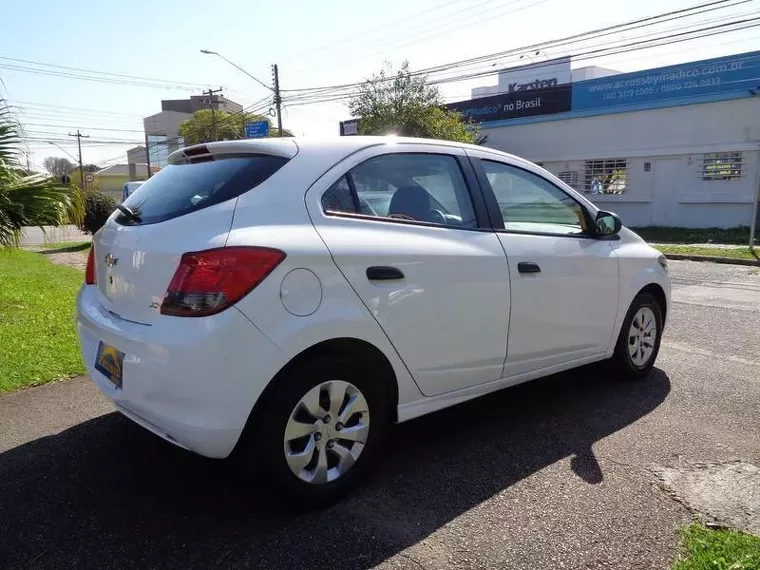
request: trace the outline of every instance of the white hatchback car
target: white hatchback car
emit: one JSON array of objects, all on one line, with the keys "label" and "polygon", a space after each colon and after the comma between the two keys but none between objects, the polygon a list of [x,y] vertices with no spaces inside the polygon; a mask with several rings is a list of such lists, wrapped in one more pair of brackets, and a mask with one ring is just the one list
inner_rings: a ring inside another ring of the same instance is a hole
[{"label": "white hatchback car", "polygon": [[124,415],[174,444],[211,458],[238,454],[291,498],[306,504],[324,503],[344,494],[370,462],[392,422],[402,422],[505,387],[595,361],[610,359],[622,377],[644,377],[657,357],[670,293],[666,259],[618,221],[542,168],[516,157],[487,148],[432,140],[349,136],[328,141],[291,138],[221,142],[189,147],[171,154],[168,166],[130,195],[93,239],[84,285],[79,294],[77,323],[83,356],[93,381]]}]

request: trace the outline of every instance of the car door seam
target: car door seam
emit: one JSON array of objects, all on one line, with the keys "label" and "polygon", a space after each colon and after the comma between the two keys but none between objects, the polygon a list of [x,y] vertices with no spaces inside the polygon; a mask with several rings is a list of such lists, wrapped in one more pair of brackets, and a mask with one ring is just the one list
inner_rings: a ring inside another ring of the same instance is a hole
[{"label": "car door seam", "polygon": [[512,323],[512,306],[513,308],[511,270],[509,264],[509,256],[502,240],[498,238],[497,232],[495,230],[494,232],[503,252],[507,271],[507,277],[509,285],[509,304],[507,328],[507,332],[505,342],[505,356],[502,365],[501,377],[503,378],[505,373],[507,361],[509,356],[509,343],[510,331]]}]

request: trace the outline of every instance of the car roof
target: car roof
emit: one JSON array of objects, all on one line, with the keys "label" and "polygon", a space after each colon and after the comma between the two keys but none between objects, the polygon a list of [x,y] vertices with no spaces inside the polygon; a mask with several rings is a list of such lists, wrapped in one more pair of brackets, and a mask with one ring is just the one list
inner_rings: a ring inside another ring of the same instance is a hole
[{"label": "car roof", "polygon": [[524,161],[518,157],[490,148],[464,143],[435,139],[389,136],[334,136],[330,137],[279,137],[212,142],[193,145],[172,153],[169,162],[174,158],[180,158],[189,151],[205,148],[209,154],[234,153],[258,153],[271,154],[290,158],[303,151],[307,152],[315,150],[330,151],[347,155],[372,146],[396,144],[398,145],[413,144],[470,149],[490,153],[505,158],[520,161]]}]

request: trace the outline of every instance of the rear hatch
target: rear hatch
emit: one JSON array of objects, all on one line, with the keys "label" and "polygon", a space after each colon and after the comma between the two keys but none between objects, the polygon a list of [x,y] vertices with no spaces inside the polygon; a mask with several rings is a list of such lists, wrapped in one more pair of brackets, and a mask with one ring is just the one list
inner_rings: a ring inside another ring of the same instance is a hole
[{"label": "rear hatch", "polygon": [[232,141],[193,146],[174,153],[169,157],[169,164],[129,196],[94,237],[94,253],[99,302],[104,308],[124,319],[150,325],[160,314],[160,306],[182,254],[225,246],[232,223],[237,197],[267,181],[298,152],[295,142],[285,139],[268,141]]}]

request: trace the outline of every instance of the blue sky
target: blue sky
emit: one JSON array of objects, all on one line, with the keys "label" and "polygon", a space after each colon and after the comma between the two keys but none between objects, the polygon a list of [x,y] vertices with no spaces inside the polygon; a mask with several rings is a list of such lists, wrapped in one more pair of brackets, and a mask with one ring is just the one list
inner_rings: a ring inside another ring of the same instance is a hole
[{"label": "blue sky", "polygon": [[[218,51],[268,84],[270,80],[270,63],[279,63],[283,89],[355,82],[378,70],[385,60],[397,64],[407,58],[413,70],[566,36],[644,16],[694,5],[698,0],[650,0],[607,2],[588,0],[385,0],[381,2],[350,0],[271,2],[231,0],[215,4],[191,0],[108,2],[90,0],[5,2],[0,30],[0,57],[18,59],[193,84],[171,89],[111,84],[42,75],[6,68],[10,66],[36,66],[0,58],[2,94],[19,107],[18,117],[33,138],[58,140],[77,127],[96,140],[127,141],[123,144],[86,142],[83,149],[85,162],[126,162],[124,150],[143,138],[141,117],[160,112],[160,100],[198,94],[204,85],[223,86],[228,97],[246,106],[266,96],[269,92],[222,60],[198,52],[202,48]],[[575,63],[573,67],[593,64],[629,71],[752,50],[760,48],[760,28],[732,34]],[[337,134],[339,120],[350,116],[342,103],[287,107],[283,125],[300,135]],[[472,86],[497,83],[495,77],[446,85],[441,89],[448,100],[467,99]],[[31,161],[38,166],[46,156],[65,156],[64,152],[44,141],[29,141]],[[711,19],[758,11],[760,0],[702,16]],[[70,154],[76,154],[76,142],[59,142]],[[569,51],[556,50],[546,56],[563,55]]]}]

